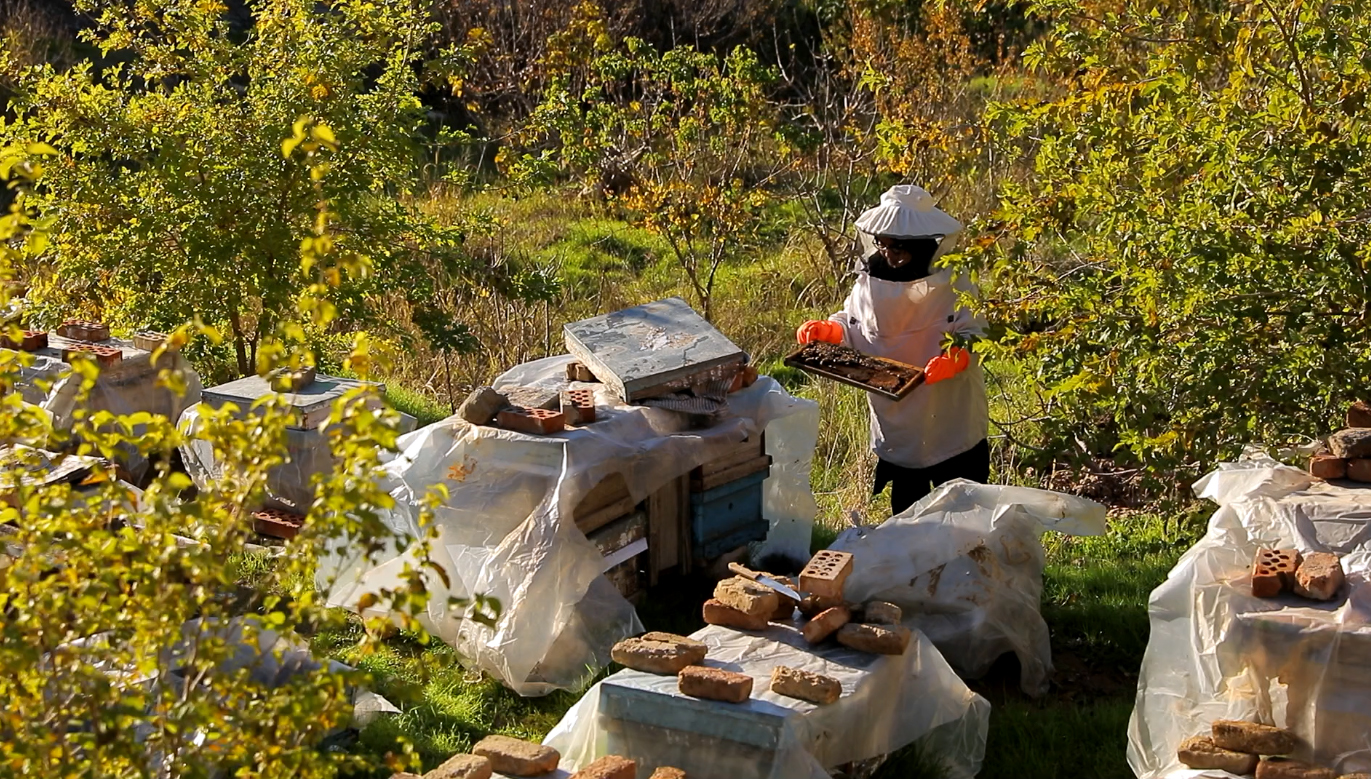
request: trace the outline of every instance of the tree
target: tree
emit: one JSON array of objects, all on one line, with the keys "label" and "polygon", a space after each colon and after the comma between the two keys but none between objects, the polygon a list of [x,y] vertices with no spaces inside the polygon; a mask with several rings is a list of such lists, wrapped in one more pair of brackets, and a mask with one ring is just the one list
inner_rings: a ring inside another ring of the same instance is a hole
[{"label": "tree", "polygon": [[[76,7],[97,21],[86,37],[104,56],[63,69],[42,65],[15,69],[14,120],[0,125],[0,144],[46,142],[59,152],[30,196],[32,206],[56,221],[50,245],[18,268],[36,318],[58,322],[78,306],[119,326],[170,328],[195,316],[228,332],[237,374],[254,372],[258,346],[276,330],[299,291],[319,278],[320,268],[301,270],[296,260],[300,243],[312,233],[314,205],[321,197],[334,205],[336,250],[369,258],[370,275],[353,279],[337,298],[341,329],[380,324],[377,302],[389,291],[422,301],[436,276],[480,284],[486,274],[462,252],[462,224],[442,225],[411,206],[421,161],[416,140],[426,114],[415,93],[424,78],[445,76],[455,83],[474,50],[459,46],[434,54],[427,45],[433,30],[421,5],[404,0],[361,1],[255,0],[245,20],[231,17],[222,3],[183,0],[149,3],[79,0]],[[303,115],[322,121],[346,146],[328,161],[329,174],[318,189],[305,169],[282,156],[283,130]]]},{"label": "tree", "polygon": [[987,113],[1003,153],[1027,154],[1033,170],[1002,188],[1000,210],[978,225],[979,236],[965,258],[995,289],[988,310],[1001,328],[996,349],[1029,360],[1052,393],[1049,451],[1074,448],[1073,437],[1096,454],[1122,453],[1150,462],[1199,468],[1249,442],[1273,444],[1325,432],[1344,402],[1358,395],[1370,366],[1371,194],[1368,178],[1371,67],[1365,57],[1371,13],[1363,4],[1233,4],[1043,0],[1032,9],[1052,30],[1025,54],[1041,80],[1062,83],[1055,99],[998,104]]},{"label": "tree", "polygon": [[[249,409],[206,410],[195,429],[178,429],[175,421],[141,412],[126,416],[78,411],[69,434],[54,430],[47,415],[11,391],[0,400],[0,519],[5,544],[0,560],[0,693],[9,702],[0,716],[0,764],[7,775],[85,777],[198,777],[219,769],[264,777],[331,777],[344,768],[374,769],[364,759],[318,748],[330,729],[348,724],[352,709],[348,687],[368,682],[366,674],[318,670],[268,682],[233,661],[243,645],[297,630],[339,629],[351,617],[325,607],[313,576],[316,549],[346,548],[373,562],[393,541],[382,517],[395,503],[373,477],[384,451],[394,451],[399,419],[395,411],[377,411],[374,394],[362,388],[337,402],[325,428],[335,467],[317,478],[304,526],[279,559],[272,587],[243,604],[233,597],[237,580],[230,559],[252,535],[251,511],[262,504],[268,473],[286,457],[286,429],[295,416],[280,394]],[[0,150],[0,176],[20,182],[14,204],[0,223],[0,310],[8,304],[14,267],[63,234],[59,224],[34,220],[34,183],[67,158],[51,146],[33,144]],[[339,310],[331,300],[361,268],[339,257],[328,239],[334,214],[322,203],[299,263],[325,270],[322,281],[303,290],[290,310],[302,313],[278,320],[277,335],[262,344],[269,361],[295,364],[311,359],[298,348],[305,322],[326,327]],[[431,563],[423,541],[400,586],[363,599],[390,617],[363,621],[359,648],[374,649],[394,621],[426,638],[414,616],[434,607],[421,583]],[[190,478],[165,466],[172,451],[192,438],[210,442],[223,468],[219,478],[187,500]],[[289,149],[318,185],[326,178],[332,135],[326,126],[301,122]],[[141,495],[116,479],[115,459],[129,446],[163,464]],[[185,325],[172,334],[163,350],[184,347],[191,337],[219,338],[213,327]],[[25,355],[0,349],[0,385],[13,386]],[[364,375],[375,362],[359,336],[349,366]],[[76,464],[91,472],[78,486],[56,477],[54,467]],[[94,363],[78,360],[72,366],[86,393],[98,373]],[[160,380],[170,387],[184,387],[183,378],[165,370]],[[412,754],[394,756],[392,771],[414,763]]]},{"label": "tree", "polygon": [[636,222],[664,238],[707,318],[711,315],[717,274],[725,262],[748,251],[760,212],[770,198],[768,187],[788,164],[788,130],[780,124],[765,91],[776,75],[744,47],[721,57],[681,46],[662,53],[635,37],[613,43],[595,6],[583,5],[577,20],[550,45],[550,85],[522,130],[523,155],[506,161],[515,175],[579,176],[613,200]]}]

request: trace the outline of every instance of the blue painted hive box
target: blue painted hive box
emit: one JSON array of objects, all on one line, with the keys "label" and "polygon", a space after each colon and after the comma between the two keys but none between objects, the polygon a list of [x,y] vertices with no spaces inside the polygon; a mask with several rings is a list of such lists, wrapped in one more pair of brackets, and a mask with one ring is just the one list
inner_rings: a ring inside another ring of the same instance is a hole
[{"label": "blue painted hive box", "polygon": [[763,484],[770,471],[763,470],[703,492],[691,493],[691,526],[693,554],[697,559],[706,560],[715,558],[748,542],[765,540],[770,526],[762,515]]}]

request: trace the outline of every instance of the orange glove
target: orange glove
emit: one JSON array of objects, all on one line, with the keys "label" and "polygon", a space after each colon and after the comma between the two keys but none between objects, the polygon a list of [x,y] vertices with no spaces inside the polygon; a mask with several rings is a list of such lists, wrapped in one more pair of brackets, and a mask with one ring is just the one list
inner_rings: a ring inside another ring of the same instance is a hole
[{"label": "orange glove", "polygon": [[804,344],[819,341],[835,344],[842,344],[844,333],[842,325],[832,320],[810,320],[801,325],[796,332],[797,343]]},{"label": "orange glove", "polygon": [[968,368],[970,363],[970,354],[965,348],[955,346],[948,349],[946,353],[936,356],[929,360],[924,369],[925,377],[925,383],[930,384],[949,379],[959,374]]}]

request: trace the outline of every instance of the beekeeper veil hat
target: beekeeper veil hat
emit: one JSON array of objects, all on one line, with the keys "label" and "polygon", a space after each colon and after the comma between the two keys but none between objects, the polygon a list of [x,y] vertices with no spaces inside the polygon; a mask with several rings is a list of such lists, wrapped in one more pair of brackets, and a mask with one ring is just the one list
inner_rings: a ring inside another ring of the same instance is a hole
[{"label": "beekeeper veil hat", "polygon": [[863,233],[873,236],[882,235],[905,238],[920,237],[944,237],[959,232],[962,226],[957,220],[935,206],[932,196],[924,189],[915,185],[895,185],[882,194],[879,205],[863,213],[856,221],[856,227]]}]

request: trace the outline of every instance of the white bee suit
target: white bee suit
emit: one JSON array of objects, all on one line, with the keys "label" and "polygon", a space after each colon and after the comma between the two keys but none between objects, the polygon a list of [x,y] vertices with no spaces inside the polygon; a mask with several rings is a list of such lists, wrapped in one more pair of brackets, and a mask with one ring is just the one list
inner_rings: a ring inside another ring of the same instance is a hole
[{"label": "white bee suit", "polygon": [[[953,282],[951,269],[944,269],[914,282],[892,282],[874,278],[862,271],[842,310],[829,317],[843,326],[845,344],[862,352],[899,361],[920,368],[941,352],[945,334],[981,335],[985,323],[957,304],[957,287],[971,289],[969,282]],[[873,450],[881,459],[906,468],[927,468],[971,449],[987,437],[989,420],[987,398],[979,358],[973,354],[968,368],[950,379],[918,387],[899,402],[868,392]]]}]

